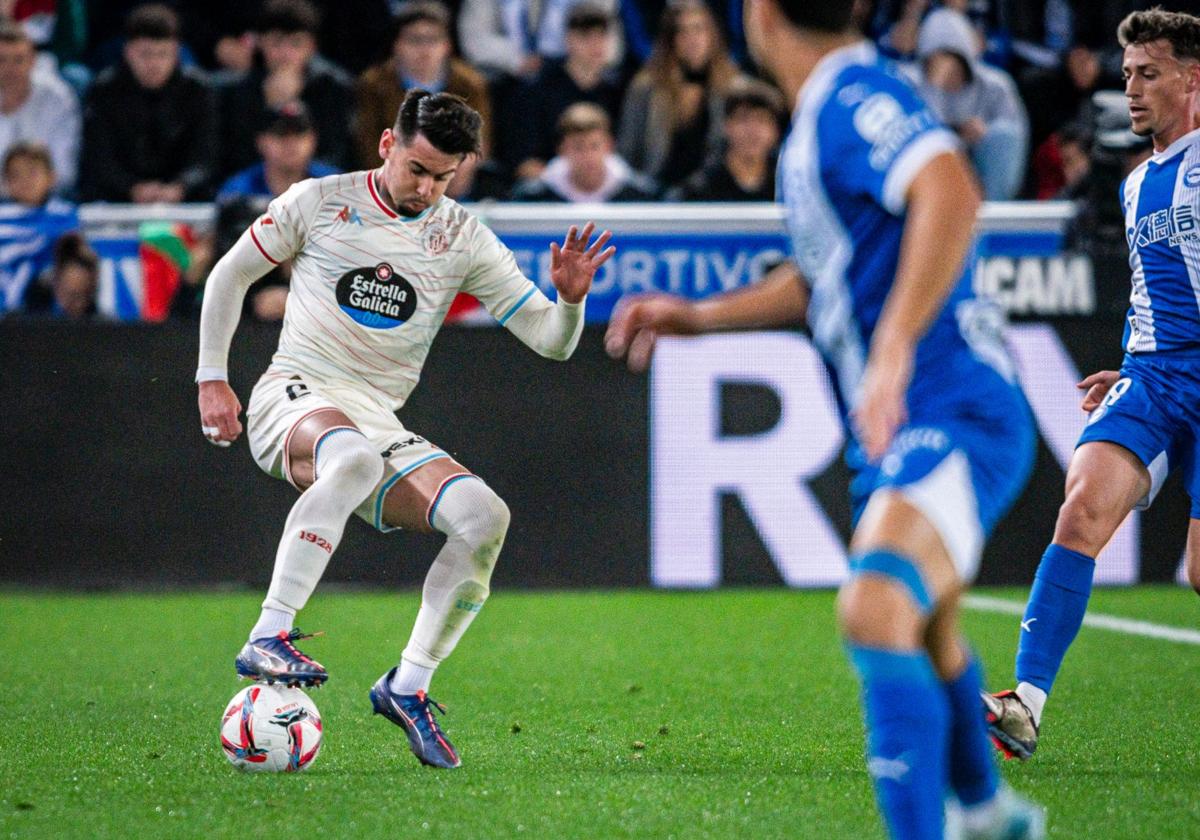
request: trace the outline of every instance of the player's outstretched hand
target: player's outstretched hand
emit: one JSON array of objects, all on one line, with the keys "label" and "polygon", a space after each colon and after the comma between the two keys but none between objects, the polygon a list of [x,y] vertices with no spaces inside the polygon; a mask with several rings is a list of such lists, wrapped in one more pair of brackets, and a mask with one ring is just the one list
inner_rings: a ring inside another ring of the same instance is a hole
[{"label": "player's outstretched hand", "polygon": [[1119,380],[1121,374],[1117,371],[1106,370],[1094,373],[1078,383],[1076,387],[1086,392],[1081,404],[1082,410],[1089,413],[1098,407],[1114,384]]},{"label": "player's outstretched hand", "polygon": [[596,227],[590,220],[580,232],[577,225],[571,225],[562,246],[553,241],[550,246],[551,256],[551,281],[562,299],[569,303],[577,303],[583,299],[590,289],[594,273],[617,251],[615,246],[605,247],[612,235],[608,230],[603,231],[589,247],[588,242]]},{"label": "player's outstretched hand", "polygon": [[612,314],[605,338],[605,349],[612,358],[627,357],[627,364],[632,371],[640,373],[648,368],[657,336],[665,334],[693,334],[699,331],[694,304],[688,300],[667,294],[646,294],[622,298]]},{"label": "player's outstretched hand", "polygon": [[859,403],[852,413],[852,419],[859,441],[865,450],[869,461],[874,463],[880,460],[890,447],[897,431],[907,420],[906,393],[911,380],[914,362],[912,352],[892,352],[883,354],[871,353],[863,379]]},{"label": "player's outstretched hand", "polygon": [[208,441],[220,447],[227,447],[241,434],[242,425],[238,418],[242,408],[238,399],[229,384],[222,380],[200,381],[198,399],[203,433]]}]

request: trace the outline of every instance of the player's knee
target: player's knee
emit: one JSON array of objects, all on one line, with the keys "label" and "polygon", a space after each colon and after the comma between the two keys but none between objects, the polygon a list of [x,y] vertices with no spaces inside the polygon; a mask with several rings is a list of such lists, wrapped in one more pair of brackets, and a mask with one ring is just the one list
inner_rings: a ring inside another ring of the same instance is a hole
[{"label": "player's knee", "polygon": [[1200,555],[1197,555],[1194,549],[1189,545],[1189,552],[1186,565],[1186,573],[1188,582],[1196,593],[1200,596]]},{"label": "player's knee", "polygon": [[1090,491],[1087,483],[1074,486],[1060,508],[1055,530],[1055,543],[1078,550],[1083,549],[1085,553],[1093,554],[1107,542],[1120,518],[1098,501],[1096,493]]},{"label": "player's knee", "polygon": [[339,482],[362,490],[364,497],[383,479],[384,460],[363,434],[348,431],[330,437],[318,452],[317,475],[319,479],[334,475]]},{"label": "player's knee", "polygon": [[[481,479],[459,481],[446,491],[456,495],[453,511],[462,511],[440,523],[448,536],[463,540],[469,546],[472,558],[482,571],[489,574],[494,567],[503,545],[511,519],[510,510],[504,501]],[[449,512],[449,507],[443,506],[442,511]]]},{"label": "player's knee", "polygon": [[846,641],[856,645],[880,647],[915,646],[921,635],[922,615],[901,585],[876,576],[853,578],[842,587],[837,600],[837,614],[840,631]]}]

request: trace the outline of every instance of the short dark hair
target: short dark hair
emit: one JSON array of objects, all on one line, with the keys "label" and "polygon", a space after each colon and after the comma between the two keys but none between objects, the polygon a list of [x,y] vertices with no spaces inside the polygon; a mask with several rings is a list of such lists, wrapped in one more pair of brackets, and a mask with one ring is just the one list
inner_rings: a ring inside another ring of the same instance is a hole
[{"label": "short dark hair", "polygon": [[826,33],[840,33],[849,29],[852,24],[853,3],[848,0],[775,0],[780,9],[792,24],[802,29]]},{"label": "short dark hair", "polygon": [[449,10],[443,3],[432,0],[407,0],[399,5],[394,13],[393,28],[393,42],[408,27],[416,23],[431,23],[439,26],[449,35],[451,23],[451,18]]},{"label": "short dark hair", "polygon": [[33,46],[33,42],[24,28],[19,24],[13,21],[6,19],[0,19],[0,42],[7,43],[26,43]]},{"label": "short dark hair", "polygon": [[98,273],[100,264],[99,257],[83,236],[77,232],[68,232],[60,237],[54,247],[54,268],[55,272],[70,264],[78,264],[95,277]]},{"label": "short dark hair", "polygon": [[737,81],[731,87],[725,98],[723,112],[725,118],[730,118],[739,108],[753,108],[766,110],[778,121],[782,120],[785,114],[784,97],[774,86],[757,80],[746,79]]},{"label": "short dark hair", "polygon": [[53,174],[54,170],[52,158],[48,147],[43,143],[28,141],[19,141],[9,147],[3,158],[2,173],[7,177],[11,163],[19,159],[27,159],[39,162],[49,171]]},{"label": "short dark hair", "polygon": [[446,154],[479,154],[481,150],[481,138],[482,118],[462,97],[444,92],[434,93],[421,89],[411,89],[406,95],[401,105],[392,130],[404,145],[409,145],[418,134],[423,134],[435,148]]},{"label": "short dark hair", "polygon": [[287,34],[304,33],[316,36],[320,30],[321,17],[317,8],[307,0],[268,0],[259,19],[258,32],[278,32]]},{"label": "short dark hair", "polygon": [[612,17],[605,7],[588,0],[584,0],[571,7],[567,15],[565,26],[567,31],[586,32],[599,30],[608,31],[612,23]]},{"label": "short dark hair", "polygon": [[1170,44],[1175,58],[1200,60],[1200,18],[1185,13],[1164,11],[1159,6],[1149,10],[1131,13],[1120,24],[1117,32],[1119,44],[1124,48],[1131,45],[1144,44],[1158,40],[1165,40]]},{"label": "short dark hair", "polygon": [[180,26],[178,14],[166,4],[152,3],[139,6],[132,10],[125,22],[124,32],[126,40],[130,41],[141,38],[156,40],[178,40]]}]

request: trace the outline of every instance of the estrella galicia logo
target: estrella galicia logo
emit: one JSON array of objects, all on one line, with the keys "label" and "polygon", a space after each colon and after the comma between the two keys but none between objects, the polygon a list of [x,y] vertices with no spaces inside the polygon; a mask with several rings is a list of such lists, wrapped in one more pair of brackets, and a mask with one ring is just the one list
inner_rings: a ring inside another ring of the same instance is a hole
[{"label": "estrella galicia logo", "polygon": [[1200,166],[1195,166],[1186,171],[1184,178],[1184,184],[1189,188],[1194,188],[1200,186]]},{"label": "estrella galicia logo", "polygon": [[372,329],[391,329],[402,325],[412,317],[416,308],[416,293],[410,282],[395,273],[391,265],[381,263],[373,267],[355,268],[343,275],[337,283],[336,295],[339,306],[346,314],[358,323]]}]

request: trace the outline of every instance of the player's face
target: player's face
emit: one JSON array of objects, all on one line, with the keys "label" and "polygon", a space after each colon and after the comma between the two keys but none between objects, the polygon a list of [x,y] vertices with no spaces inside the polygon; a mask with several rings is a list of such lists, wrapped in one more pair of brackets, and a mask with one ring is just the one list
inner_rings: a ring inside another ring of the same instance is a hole
[{"label": "player's face", "polygon": [[1133,132],[1140,136],[1167,137],[1174,139],[1186,132],[1197,91],[1200,86],[1200,66],[1197,62],[1177,59],[1170,44],[1165,39],[1141,44],[1134,44],[1125,48],[1122,67]]},{"label": "player's face", "polygon": [[464,159],[464,155],[445,153],[434,147],[424,135],[419,133],[406,145],[387,128],[381,138],[380,153],[384,160],[381,178],[396,207],[405,216],[415,216],[435,203],[444,195],[451,180]]},{"label": "player's face", "polygon": [[178,59],[178,43],[172,39],[138,38],[127,43],[124,49],[124,56],[136,80],[142,87],[153,90],[160,88],[169,80],[175,69]]}]

